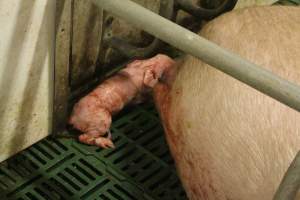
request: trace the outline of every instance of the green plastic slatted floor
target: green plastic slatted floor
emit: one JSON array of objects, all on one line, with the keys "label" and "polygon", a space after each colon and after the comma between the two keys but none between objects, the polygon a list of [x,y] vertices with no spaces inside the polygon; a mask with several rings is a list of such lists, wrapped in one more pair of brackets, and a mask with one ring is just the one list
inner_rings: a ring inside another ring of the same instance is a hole
[{"label": "green plastic slatted floor", "polygon": [[152,105],[144,105],[140,106],[136,106],[118,115],[114,121],[112,128],[113,138],[116,148],[107,150],[81,144],[72,139],[55,139],[47,138],[20,153],[7,161],[0,164],[0,199],[23,200],[56,200],[60,199],[65,200],[92,200],[96,199],[113,200],[124,200],[128,199],[139,200],[170,199],[178,200],[187,199],[179,181],[177,177],[173,162],[164,139],[163,132],[157,113]]}]

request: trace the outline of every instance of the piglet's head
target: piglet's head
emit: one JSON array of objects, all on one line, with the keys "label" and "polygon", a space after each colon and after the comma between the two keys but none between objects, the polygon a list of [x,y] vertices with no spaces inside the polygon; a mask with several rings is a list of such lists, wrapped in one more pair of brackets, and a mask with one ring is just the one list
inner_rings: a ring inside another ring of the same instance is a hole
[{"label": "piglet's head", "polygon": [[127,73],[129,76],[131,80],[136,86],[140,91],[144,86],[148,87],[153,88],[154,86],[162,77],[175,63],[171,58],[167,56],[162,54],[159,54],[149,59],[141,60],[136,60],[127,65],[128,66],[124,69],[122,71]]},{"label": "piglet's head", "polygon": [[144,77],[143,81],[144,85],[152,88],[157,84],[159,80],[163,80],[163,77],[168,74],[168,73],[175,64],[175,62],[169,57],[165,55],[159,54],[154,57],[148,60],[146,60],[144,61],[146,66],[145,69]]},{"label": "piglet's head", "polygon": [[107,132],[110,126],[111,122],[111,117],[110,113],[106,110],[104,108],[100,107],[96,97],[92,96],[86,96],[77,103],[74,107],[71,116],[69,120],[69,124],[73,125],[73,127],[79,130],[84,133],[94,135],[95,137],[105,135]]}]

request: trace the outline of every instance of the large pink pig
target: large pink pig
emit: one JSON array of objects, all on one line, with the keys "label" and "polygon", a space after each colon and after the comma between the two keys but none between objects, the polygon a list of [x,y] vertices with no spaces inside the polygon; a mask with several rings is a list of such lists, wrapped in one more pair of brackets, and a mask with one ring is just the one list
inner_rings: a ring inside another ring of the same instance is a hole
[{"label": "large pink pig", "polygon": [[[179,175],[190,199],[195,200],[271,200],[284,174],[300,147],[300,113],[288,107],[206,64],[191,56],[186,56],[182,62],[177,64],[176,70],[170,71],[165,78],[166,84],[158,84],[155,88],[155,100],[165,127],[167,140],[176,163]],[[300,8],[290,7],[272,6],[274,7],[257,7],[234,11],[217,18],[206,25],[200,33],[200,35],[225,48],[232,51],[290,81],[300,84]]]}]

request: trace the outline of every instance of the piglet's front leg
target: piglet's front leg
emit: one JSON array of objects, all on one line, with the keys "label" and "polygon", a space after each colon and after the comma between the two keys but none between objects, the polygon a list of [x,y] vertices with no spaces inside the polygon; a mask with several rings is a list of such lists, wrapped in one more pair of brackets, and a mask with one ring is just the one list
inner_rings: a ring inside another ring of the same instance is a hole
[{"label": "piglet's front leg", "polygon": [[73,125],[77,129],[83,132],[83,134],[79,136],[79,141],[86,144],[99,146],[103,148],[114,147],[110,133],[108,137],[104,137],[109,131],[112,115],[120,111],[124,106],[146,90],[152,89],[162,76],[167,71],[174,65],[174,61],[167,56],[160,54],[152,58],[144,60],[137,60],[129,64],[114,76],[106,80],[89,94],[80,100],[74,107],[69,123]]},{"label": "piglet's front leg", "polygon": [[112,140],[111,142],[111,137],[103,137],[109,130],[111,123],[111,115],[109,111],[104,107],[99,105],[99,99],[93,94],[95,93],[91,93],[83,98],[74,106],[72,114],[70,118],[69,123],[73,125],[73,127],[83,132],[79,137],[79,141],[86,144],[98,146],[104,148],[114,147]]}]

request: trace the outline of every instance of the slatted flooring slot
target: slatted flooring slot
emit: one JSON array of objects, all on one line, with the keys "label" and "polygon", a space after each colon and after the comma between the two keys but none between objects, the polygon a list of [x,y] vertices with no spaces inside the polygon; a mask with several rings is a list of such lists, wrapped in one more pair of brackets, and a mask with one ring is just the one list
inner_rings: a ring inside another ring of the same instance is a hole
[{"label": "slatted flooring slot", "polygon": [[106,194],[110,196],[110,199],[117,200],[122,200],[122,197],[121,197],[112,190],[110,189],[108,189]]},{"label": "slatted flooring slot", "polygon": [[44,151],[39,145],[35,145],[35,146],[30,147],[30,150],[33,152],[41,159],[46,163],[53,158],[49,153],[42,152]]},{"label": "slatted flooring slot", "polygon": [[55,154],[58,155],[59,155],[62,153],[50,143],[46,140],[42,140],[41,143],[42,147],[43,145],[46,150],[47,148],[49,152],[50,151]]},{"label": "slatted flooring slot", "polygon": [[79,188],[81,188],[89,184],[88,183],[88,182],[84,180],[76,173],[72,170],[68,168],[65,168],[64,172],[67,172],[63,174],[65,175],[72,180],[75,184],[79,186]]},{"label": "slatted flooring slot", "polygon": [[135,153],[134,153],[130,156],[125,159],[127,160],[124,160],[118,164],[118,167],[123,170],[124,170],[126,169],[122,169],[126,167],[127,170],[129,167],[130,166],[137,165],[137,162],[133,162],[136,161],[134,160],[141,159],[142,156],[144,156],[144,154],[140,153],[137,149]]},{"label": "slatted flooring slot", "polygon": [[119,152],[125,148],[129,143],[127,142],[122,142],[124,143],[120,145],[115,148],[115,149],[112,150],[107,154],[103,156],[107,158],[109,157],[111,159],[112,159],[117,156],[116,153]]},{"label": "slatted flooring slot", "polygon": [[101,195],[99,196],[101,199],[102,200],[112,200],[110,198],[103,194],[99,194]]},{"label": "slatted flooring slot", "polygon": [[24,165],[13,163],[9,163],[9,167],[11,175],[13,173],[17,175],[18,176],[14,176],[14,178],[15,178],[17,182],[18,180],[18,178],[31,176],[32,175],[31,171],[24,166]]},{"label": "slatted flooring slot", "polygon": [[161,167],[151,165],[154,167],[151,167],[151,171],[144,175],[143,178],[140,179],[140,182],[143,183],[150,180],[150,179],[155,178],[155,175],[156,177],[158,173],[161,169]]},{"label": "slatted flooring slot", "polygon": [[60,182],[59,180],[62,180],[58,178],[60,177],[54,177],[56,178],[51,178],[50,181],[51,181],[51,185],[53,186],[55,190],[59,192],[59,194],[62,194],[66,196],[71,196],[75,193],[71,191],[73,190],[68,189],[70,188],[66,186],[65,187],[64,181]]},{"label": "slatted flooring slot", "polygon": [[89,169],[91,172],[92,170],[96,177],[97,176],[101,176],[104,174],[102,173],[96,168],[94,166],[83,159],[79,159],[79,163],[80,162],[87,168],[85,169]]},{"label": "slatted flooring slot", "polygon": [[47,151],[44,146],[40,143],[37,143],[34,147],[40,152],[48,159],[53,160],[55,156],[51,151]]},{"label": "slatted flooring slot", "polygon": [[37,168],[40,168],[42,165],[42,163],[35,158],[37,157],[35,157],[31,154],[29,150],[25,151],[22,151],[21,153],[26,159],[31,161],[36,167],[37,165]]},{"label": "slatted flooring slot", "polygon": [[133,195],[129,193],[130,192],[126,190],[118,185],[115,185],[115,187],[117,190],[118,191],[124,195],[122,196],[126,197],[124,199],[138,200],[139,199],[133,196]]},{"label": "slatted flooring slot", "polygon": [[22,158],[21,164],[25,165],[28,170],[32,172],[38,169],[39,168],[38,165],[37,165],[26,157],[25,155],[21,154],[17,156],[21,156]]},{"label": "slatted flooring slot", "polygon": [[26,195],[25,197],[25,194],[22,198],[25,200],[34,200],[32,199]]},{"label": "slatted flooring slot", "polygon": [[138,150],[137,149],[135,146],[130,146],[126,149],[123,150],[125,151],[123,151],[118,155],[113,158],[114,161],[112,162],[115,164],[117,164],[121,162],[125,159],[127,160],[127,158],[133,156],[133,153]]},{"label": "slatted flooring slot", "polygon": [[72,165],[75,169],[76,167],[77,172],[80,173],[81,178],[87,181],[87,182],[96,180],[96,178],[92,175],[90,173],[88,169],[84,169],[86,168],[84,167],[79,163],[73,163]]},{"label": "slatted flooring slot", "polygon": [[41,157],[41,153],[40,153],[35,149],[30,149],[32,148],[28,149],[29,154],[33,155],[31,156],[35,158],[33,159],[37,161],[41,164],[39,165],[45,165],[47,163],[47,159],[45,157],[44,159],[42,155]]},{"label": "slatted flooring slot", "polygon": [[86,176],[85,175],[85,174],[76,167],[72,166],[72,168],[70,165],[70,168],[74,174],[73,174],[82,184],[86,186],[87,185],[88,185],[90,181],[88,177]]},{"label": "slatted flooring slot", "polygon": [[26,195],[29,199],[34,200],[39,200],[39,198],[43,199],[41,200],[45,199],[43,198],[38,195],[37,195],[32,192],[27,192]]},{"label": "slatted flooring slot", "polygon": [[161,169],[160,175],[159,177],[151,178],[150,177],[147,181],[147,184],[146,185],[150,188],[148,189],[153,190],[159,187],[165,187],[165,186],[168,182],[170,178],[172,175],[173,174],[169,171],[165,169],[163,169],[162,171]]},{"label": "slatted flooring slot", "polygon": [[0,174],[1,172],[4,176],[6,181],[5,183],[10,184],[10,185],[15,184],[17,180],[16,181],[16,176],[12,177],[14,176],[11,176],[11,172],[6,168],[4,167],[0,167]]},{"label": "slatted flooring slot", "polygon": [[1,176],[0,178],[0,188],[4,189],[4,190],[9,188],[9,184],[8,186],[7,183],[6,184],[4,178],[3,181]]},{"label": "slatted flooring slot", "polygon": [[61,150],[62,151],[67,151],[68,149],[66,146],[57,139],[51,139],[53,140],[48,140],[51,144],[52,142],[52,145],[56,147],[56,148]]},{"label": "slatted flooring slot", "polygon": [[74,180],[75,180],[73,177],[68,174],[64,173],[58,173],[57,176],[57,180],[66,185],[68,185],[68,189],[70,189],[73,193],[77,193],[76,192],[80,191],[80,186],[77,185]]},{"label": "slatted flooring slot", "polygon": [[108,179],[102,179],[104,180],[99,180],[95,186],[89,190],[82,196],[81,197],[80,199],[85,199],[89,196],[95,193],[97,193],[98,189],[99,190],[104,186],[110,182]]},{"label": "slatted flooring slot", "polygon": [[152,133],[152,134],[147,137],[145,137],[141,138],[138,142],[140,142],[142,146],[146,146],[151,143],[156,141],[156,140],[160,139],[161,135],[161,134],[160,130],[156,130],[156,131]]},{"label": "slatted flooring slot", "polygon": [[57,200],[57,198],[53,198],[52,195],[53,197],[53,192],[52,194],[47,190],[42,189],[44,188],[34,188],[35,192],[39,194],[41,196],[45,197],[45,199],[50,200]]}]

